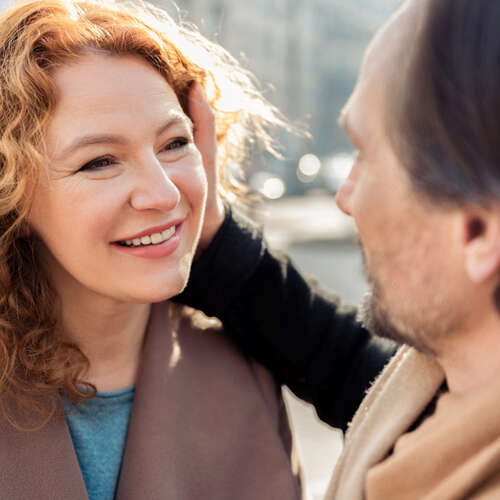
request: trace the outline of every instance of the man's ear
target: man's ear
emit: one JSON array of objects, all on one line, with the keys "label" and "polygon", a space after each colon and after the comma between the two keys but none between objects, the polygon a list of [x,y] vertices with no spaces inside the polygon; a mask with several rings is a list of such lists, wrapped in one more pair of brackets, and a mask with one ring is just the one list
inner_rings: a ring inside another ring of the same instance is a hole
[{"label": "man's ear", "polygon": [[464,210],[462,220],[462,228],[463,240],[465,251],[465,270],[471,280],[476,283],[484,282],[496,275],[500,265],[500,206],[493,205],[485,209],[476,207],[472,208],[468,208]]}]

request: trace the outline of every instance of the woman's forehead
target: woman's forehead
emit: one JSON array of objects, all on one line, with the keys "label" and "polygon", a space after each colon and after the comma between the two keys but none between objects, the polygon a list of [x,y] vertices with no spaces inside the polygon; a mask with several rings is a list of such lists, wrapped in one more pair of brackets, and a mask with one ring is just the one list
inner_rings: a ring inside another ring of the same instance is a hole
[{"label": "woman's forehead", "polygon": [[138,56],[132,55],[86,54],[75,61],[57,68],[52,77],[55,84],[57,97],[59,101],[71,98],[84,98],[91,95],[95,98],[102,95],[104,101],[120,92],[128,91],[147,92],[151,95],[159,94],[174,100],[177,99],[171,87],[162,75],[145,60]]},{"label": "woman's forehead", "polygon": [[146,62],[136,57],[108,57],[100,56],[87,56],[78,63],[59,68],[53,77],[57,88],[57,105],[47,127],[47,144],[50,157],[54,159],[69,156],[78,148],[100,143],[122,143],[158,133],[171,124],[178,124],[190,130],[193,126],[182,109],[176,95],[164,78]]}]

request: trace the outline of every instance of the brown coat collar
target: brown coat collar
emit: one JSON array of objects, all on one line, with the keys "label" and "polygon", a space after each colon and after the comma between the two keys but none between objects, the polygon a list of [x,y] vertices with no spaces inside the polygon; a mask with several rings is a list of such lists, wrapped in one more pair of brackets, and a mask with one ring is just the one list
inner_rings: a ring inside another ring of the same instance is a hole
[{"label": "brown coat collar", "polygon": [[[203,330],[193,327],[189,319],[177,317],[178,321],[171,321],[166,303],[153,306],[148,327],[119,483],[116,500],[159,499],[230,499],[253,500],[298,499],[300,495],[298,482],[290,470],[290,450],[283,435],[282,409],[275,384],[267,373],[244,358],[223,333],[211,328]],[[0,421],[0,499],[5,500],[32,499],[54,499],[89,500],[86,491],[67,426],[63,418],[55,418],[40,430],[31,432],[18,431],[4,421]]]}]

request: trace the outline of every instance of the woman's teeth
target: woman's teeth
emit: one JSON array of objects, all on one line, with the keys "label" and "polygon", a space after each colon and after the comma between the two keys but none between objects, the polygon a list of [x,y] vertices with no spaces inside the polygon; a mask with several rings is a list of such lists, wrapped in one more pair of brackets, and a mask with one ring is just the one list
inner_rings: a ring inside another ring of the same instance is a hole
[{"label": "woman's teeth", "polygon": [[120,244],[130,247],[146,246],[148,245],[161,243],[167,240],[172,237],[175,233],[175,226],[171,226],[171,227],[167,229],[160,233],[156,233],[131,240],[122,241]]}]

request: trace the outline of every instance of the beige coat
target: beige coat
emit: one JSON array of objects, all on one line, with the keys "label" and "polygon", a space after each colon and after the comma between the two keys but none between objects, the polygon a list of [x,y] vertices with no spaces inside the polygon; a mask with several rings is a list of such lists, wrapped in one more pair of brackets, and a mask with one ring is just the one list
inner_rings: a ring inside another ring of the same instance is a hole
[{"label": "beige coat", "polygon": [[346,437],[345,451],[333,476],[326,500],[460,500],[464,499],[495,500],[500,498],[500,380],[494,379],[464,394],[446,393],[440,395],[433,413],[414,429],[408,430],[433,399],[444,380],[443,372],[437,362],[403,346],[385,369],[370,390],[355,416]]},{"label": "beige coat", "polygon": [[415,421],[433,398],[444,379],[443,372],[436,362],[408,347],[402,347],[376,380],[370,389],[355,415],[346,434],[343,453],[335,469],[324,500],[363,500],[365,479],[368,469],[384,458],[394,445],[396,441]]},{"label": "beige coat", "polygon": [[[246,359],[219,329],[194,327],[191,319],[183,317],[173,322],[167,303],[153,305],[146,334],[146,338],[117,493],[116,500],[201,500],[271,500],[300,498],[300,487],[297,474],[293,472],[291,438],[278,388],[269,374],[259,365]],[[54,419],[41,430],[32,432],[17,431],[4,420],[0,420],[0,499],[5,500],[88,500],[84,484],[65,419],[60,417]]]}]

